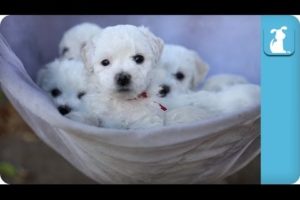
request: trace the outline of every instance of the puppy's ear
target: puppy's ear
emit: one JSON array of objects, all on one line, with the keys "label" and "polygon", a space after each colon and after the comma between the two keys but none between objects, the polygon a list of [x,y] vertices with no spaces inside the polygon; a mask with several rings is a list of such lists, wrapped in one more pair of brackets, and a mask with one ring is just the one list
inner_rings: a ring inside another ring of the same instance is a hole
[{"label": "puppy's ear", "polygon": [[274,29],[273,29],[269,32],[272,34],[276,32],[278,30]]},{"label": "puppy's ear", "polygon": [[195,65],[195,72],[197,72],[193,74],[192,83],[192,89],[197,87],[199,83],[203,81],[205,78],[209,70],[209,65],[202,60],[197,53],[193,51],[192,53],[193,53]]},{"label": "puppy's ear", "polygon": [[89,73],[93,73],[93,63],[92,61],[95,49],[95,46],[93,41],[92,39],[87,42],[88,43],[83,44],[80,51],[81,55],[81,57],[83,61],[85,67]]},{"label": "puppy's ear", "polygon": [[156,36],[147,28],[143,26],[140,26],[139,29],[142,33],[147,39],[149,42],[152,51],[154,56],[154,61],[156,65],[160,59],[163,50],[164,44],[164,43],[162,39]]},{"label": "puppy's ear", "polygon": [[41,87],[42,86],[47,73],[47,69],[45,68],[43,68],[39,70],[37,76],[36,81],[37,85]]}]

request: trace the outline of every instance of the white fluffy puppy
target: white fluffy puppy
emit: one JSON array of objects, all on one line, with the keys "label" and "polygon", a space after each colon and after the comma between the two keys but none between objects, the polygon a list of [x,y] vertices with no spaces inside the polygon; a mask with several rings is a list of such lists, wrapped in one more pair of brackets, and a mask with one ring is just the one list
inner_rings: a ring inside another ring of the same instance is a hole
[{"label": "white fluffy puppy", "polygon": [[167,103],[169,110],[166,114],[166,124],[174,124],[183,123],[201,120],[223,115],[223,114],[235,112],[246,108],[254,106],[259,105],[260,101],[260,87],[256,85],[252,84],[238,84],[219,92],[207,91],[203,90],[187,94],[182,94],[177,96],[177,98],[168,99],[168,103]]},{"label": "white fluffy puppy", "polygon": [[93,118],[89,115],[87,110],[82,100],[85,96],[87,92],[87,80],[86,71],[84,67],[82,62],[74,60],[68,60],[66,59],[62,60],[57,59],[52,62],[48,64],[38,72],[37,83],[42,89],[46,91],[53,101],[59,113],[71,119],[93,125],[99,126],[100,120]]},{"label": "white fluffy puppy", "polygon": [[164,125],[164,116],[165,108],[157,102],[149,95],[148,90],[151,80],[150,76],[151,72],[157,65],[160,58],[163,47],[163,41],[157,37],[144,27],[138,27],[130,25],[118,25],[103,29],[102,32],[93,37],[82,50],[82,57],[86,67],[90,73],[91,91],[93,94],[87,95],[86,101],[94,115],[101,117],[104,127],[132,129],[162,126]]},{"label": "white fluffy puppy", "polygon": [[224,90],[234,85],[241,84],[245,84],[249,82],[243,77],[239,75],[229,74],[217,74],[219,75],[214,75],[207,79],[202,88],[203,90],[219,92]]},{"label": "white fluffy puppy", "polygon": [[59,44],[59,55],[64,58],[71,59],[81,59],[81,49],[92,36],[98,33],[102,30],[98,25],[91,23],[89,23],[85,22],[87,23],[82,23],[75,26],[66,31],[63,36]]},{"label": "white fluffy puppy", "polygon": [[260,99],[260,90],[258,86],[250,84],[232,86],[228,86],[228,90],[221,91],[217,93],[213,91],[198,91],[198,92],[187,90],[182,85],[172,78],[170,74],[163,68],[157,68],[152,72],[153,76],[149,92],[162,104],[166,106],[169,110],[166,113],[166,119],[165,124],[168,125],[185,123],[203,120],[222,115],[223,114],[235,111],[258,104]]},{"label": "white fluffy puppy", "polygon": [[186,90],[195,90],[198,85],[205,77],[208,73],[209,67],[199,56],[195,51],[186,48],[182,46],[176,45],[168,44],[164,46],[164,48],[160,62],[160,66],[166,69],[170,72],[174,79],[179,83],[183,85]]},{"label": "white fluffy puppy", "polygon": [[170,98],[176,98],[177,94],[182,94],[190,92],[190,90],[188,90],[184,87],[185,86],[174,79],[174,77],[164,68],[158,67],[152,71],[151,76],[151,84],[149,88],[149,92],[151,95],[159,100],[161,98],[167,99]]}]

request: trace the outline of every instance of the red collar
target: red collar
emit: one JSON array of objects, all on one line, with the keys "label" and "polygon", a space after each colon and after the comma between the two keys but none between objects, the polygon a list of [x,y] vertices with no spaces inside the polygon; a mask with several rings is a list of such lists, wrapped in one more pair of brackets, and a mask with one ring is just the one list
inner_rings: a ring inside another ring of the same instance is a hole
[{"label": "red collar", "polygon": [[145,91],[141,93],[136,97],[131,99],[127,99],[130,100],[135,100],[148,98],[148,95],[146,91]]},{"label": "red collar", "polygon": [[[148,93],[145,91],[144,91],[137,96],[137,97],[131,99],[127,99],[131,101],[132,100],[144,99],[148,98]],[[161,110],[165,111],[168,109],[166,107],[159,103],[155,101],[153,102],[159,105]]]}]

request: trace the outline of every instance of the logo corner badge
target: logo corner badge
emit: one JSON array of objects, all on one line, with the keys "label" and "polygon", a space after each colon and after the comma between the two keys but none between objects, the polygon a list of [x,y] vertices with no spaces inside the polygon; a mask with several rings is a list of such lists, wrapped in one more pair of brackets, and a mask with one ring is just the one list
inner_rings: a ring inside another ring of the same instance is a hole
[{"label": "logo corner badge", "polygon": [[294,36],[293,31],[289,30],[288,26],[284,25],[282,25],[276,28],[267,29],[265,30],[264,39],[265,43],[264,46],[264,50],[267,55],[278,56],[285,56],[292,55],[294,52]]}]

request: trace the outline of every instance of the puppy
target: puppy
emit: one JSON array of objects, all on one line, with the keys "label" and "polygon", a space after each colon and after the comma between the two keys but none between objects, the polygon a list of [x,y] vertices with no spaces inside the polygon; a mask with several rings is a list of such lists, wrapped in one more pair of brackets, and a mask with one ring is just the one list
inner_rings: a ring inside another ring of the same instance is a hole
[{"label": "puppy", "polygon": [[208,72],[209,67],[199,56],[196,52],[188,49],[182,46],[176,45],[168,44],[164,46],[164,48],[160,62],[160,67],[167,69],[174,79],[184,87],[190,90],[195,90],[198,85],[206,76]]},{"label": "puppy", "polygon": [[95,24],[89,23],[82,23],[80,24],[75,26],[66,31],[63,36],[59,44],[59,53],[60,57],[68,59],[81,59],[81,49],[92,36],[100,32],[101,32],[102,28]]},{"label": "puppy", "polygon": [[[217,93],[213,91],[194,91],[186,90],[183,85],[174,80],[170,74],[163,68],[157,68],[152,72],[153,76],[150,88],[150,92],[157,101],[166,106],[168,109],[165,116],[165,125],[179,124],[203,120],[219,116],[223,114],[233,112],[250,106],[257,105],[259,98],[260,90],[258,86],[249,84],[240,86],[234,87],[233,83],[230,90],[222,90]],[[227,76],[235,80],[242,80],[236,78],[239,76]]]},{"label": "puppy", "polygon": [[259,105],[260,101],[260,87],[256,85],[252,84],[237,84],[219,92],[201,90],[197,92],[193,92],[188,94],[181,94],[177,96],[177,98],[168,99],[168,103],[164,102],[168,105],[169,110],[166,114],[166,125],[190,122],[207,119],[220,116],[229,113],[237,112],[237,111],[257,105]]},{"label": "puppy", "polygon": [[85,96],[87,92],[87,78],[86,71],[84,67],[82,62],[75,60],[57,59],[52,62],[48,64],[38,72],[37,80],[37,84],[44,90],[45,90],[53,101],[59,113],[63,115],[68,118],[85,123],[93,125],[100,126],[100,120],[96,118],[92,118],[82,100]]},{"label": "puppy", "polygon": [[103,117],[103,127],[131,129],[155,127],[164,126],[164,114],[166,108],[149,95],[148,91],[151,80],[151,71],[156,68],[163,49],[163,41],[152,33],[145,27],[138,27],[130,25],[118,25],[103,29],[101,33],[94,36],[82,50],[82,56],[85,66],[89,73],[90,89],[91,93],[85,99],[91,110],[97,116]]},{"label": "puppy", "polygon": [[165,68],[157,67],[157,68],[153,70],[151,74],[152,78],[151,79],[151,83],[149,88],[149,92],[154,98],[161,99],[176,98],[177,94],[182,94],[190,92],[191,91],[184,87],[184,85],[174,79],[173,75],[170,74]]},{"label": "puppy", "polygon": [[238,75],[230,74],[218,74],[220,75],[216,75],[212,76],[205,82],[203,87],[202,88],[203,90],[219,92],[224,90],[234,85],[241,84],[245,84],[249,82],[243,77]]}]

